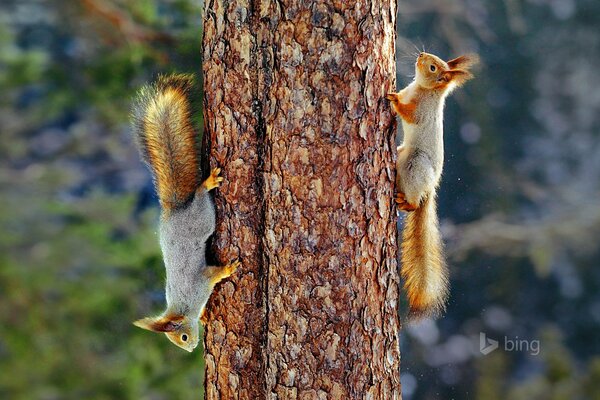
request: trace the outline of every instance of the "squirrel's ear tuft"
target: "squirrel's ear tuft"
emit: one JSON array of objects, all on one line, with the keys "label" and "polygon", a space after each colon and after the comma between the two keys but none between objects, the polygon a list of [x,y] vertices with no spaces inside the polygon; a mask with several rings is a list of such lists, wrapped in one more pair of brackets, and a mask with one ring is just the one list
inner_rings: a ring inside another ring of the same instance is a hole
[{"label": "squirrel's ear tuft", "polygon": [[443,73],[440,79],[441,80],[448,83],[452,82],[457,86],[462,86],[464,83],[473,78],[473,76],[470,72],[463,70],[451,70],[443,72]]},{"label": "squirrel's ear tuft", "polygon": [[159,317],[148,317],[135,321],[133,324],[138,327],[148,330],[156,332],[170,332],[174,331],[179,328],[179,322],[181,318]]},{"label": "squirrel's ear tuft", "polygon": [[450,69],[468,69],[475,65],[479,63],[479,55],[472,53],[455,58],[447,62]]}]

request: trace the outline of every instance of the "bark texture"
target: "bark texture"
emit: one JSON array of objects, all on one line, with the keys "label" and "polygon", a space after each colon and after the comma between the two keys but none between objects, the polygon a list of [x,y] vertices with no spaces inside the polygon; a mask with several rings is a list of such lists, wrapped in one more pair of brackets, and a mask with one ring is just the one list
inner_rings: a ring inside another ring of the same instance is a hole
[{"label": "bark texture", "polygon": [[215,197],[218,219],[213,248],[222,264],[239,257],[243,264],[237,275],[218,286],[209,303],[205,342],[206,364],[206,397],[210,399],[400,399],[399,364],[399,324],[397,313],[399,282],[397,270],[396,214],[393,199],[395,174],[394,157],[395,122],[384,96],[395,88],[395,1],[207,0],[205,5],[203,49],[205,139],[204,148],[211,167],[222,167],[225,180]]}]

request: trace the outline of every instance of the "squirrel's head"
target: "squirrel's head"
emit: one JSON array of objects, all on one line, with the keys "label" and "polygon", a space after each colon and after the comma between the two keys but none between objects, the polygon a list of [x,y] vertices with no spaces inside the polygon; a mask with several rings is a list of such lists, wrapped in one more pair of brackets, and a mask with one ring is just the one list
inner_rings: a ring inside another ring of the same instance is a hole
[{"label": "squirrel's head", "polygon": [[461,86],[467,81],[474,77],[469,69],[479,62],[479,57],[475,54],[467,54],[446,62],[432,54],[423,52],[418,55],[415,65],[415,78],[417,83],[424,88],[446,90]]},{"label": "squirrel's head", "polygon": [[134,322],[134,325],[147,330],[164,333],[170,341],[179,347],[191,353],[198,345],[199,339],[199,320],[180,315],[167,314],[159,317],[147,317]]}]

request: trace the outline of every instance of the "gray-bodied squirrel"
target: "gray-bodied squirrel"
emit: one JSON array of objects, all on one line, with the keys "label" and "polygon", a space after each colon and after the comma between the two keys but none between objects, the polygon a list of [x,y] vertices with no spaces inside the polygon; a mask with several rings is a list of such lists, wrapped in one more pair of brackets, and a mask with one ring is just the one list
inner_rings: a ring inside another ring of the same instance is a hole
[{"label": "gray-bodied squirrel", "polygon": [[166,309],[161,316],[143,318],[133,323],[138,327],[157,332],[163,332],[172,343],[190,352],[198,345],[200,320],[204,317],[205,306],[216,284],[236,271],[240,263],[236,261],[226,266],[207,266],[205,255],[206,242],[215,230],[215,210],[209,191],[219,186],[223,179],[218,168],[212,170],[210,176],[201,184],[199,163],[198,138],[191,121],[192,112],[189,97],[193,84],[192,75],[177,74],[168,76],[160,76],[156,82],[141,89],[133,110],[134,131],[142,158],[151,171],[161,207],[159,234],[166,272]]}]

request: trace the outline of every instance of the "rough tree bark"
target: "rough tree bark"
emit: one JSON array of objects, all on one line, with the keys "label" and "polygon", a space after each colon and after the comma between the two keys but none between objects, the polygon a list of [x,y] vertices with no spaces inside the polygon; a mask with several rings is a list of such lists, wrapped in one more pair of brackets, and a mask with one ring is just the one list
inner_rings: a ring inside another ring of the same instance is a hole
[{"label": "rough tree bark", "polygon": [[398,276],[397,270],[396,214],[393,201],[395,121],[383,96],[395,88],[395,1],[295,0],[207,0],[205,5],[203,51],[205,138],[204,149],[211,167],[221,166],[225,180],[215,196],[218,218],[213,248],[222,264],[239,257],[244,265],[235,276],[218,286],[209,303],[205,340],[207,399],[355,399],[400,399],[399,365]]}]

